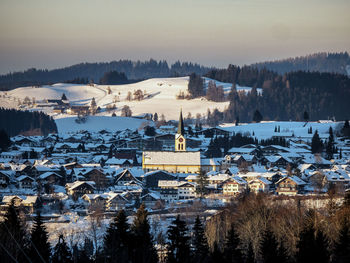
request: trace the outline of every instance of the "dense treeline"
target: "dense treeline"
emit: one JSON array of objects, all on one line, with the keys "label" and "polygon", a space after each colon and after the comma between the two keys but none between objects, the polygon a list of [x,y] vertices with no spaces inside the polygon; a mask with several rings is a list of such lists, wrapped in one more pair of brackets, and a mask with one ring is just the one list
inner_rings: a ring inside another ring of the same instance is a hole
[{"label": "dense treeline", "polygon": [[102,77],[99,82],[100,84],[105,85],[113,85],[124,84],[128,83],[128,80],[124,72],[112,71],[110,72],[106,72]]},{"label": "dense treeline", "polygon": [[4,130],[10,136],[14,136],[22,133],[30,133],[32,132],[37,135],[39,134],[46,135],[50,133],[57,133],[57,127],[55,122],[53,118],[49,116],[42,112],[38,112],[20,111],[12,109],[8,109],[0,108],[0,129]]},{"label": "dense treeline", "polygon": [[151,59],[148,61],[142,62],[140,61],[134,62],[130,60],[122,60],[105,63],[83,63],[63,68],[51,70],[29,69],[23,72],[15,72],[0,76],[0,90],[8,90],[23,86],[33,86],[47,84],[51,84],[59,82],[66,82],[69,80],[84,80],[88,79],[89,82],[98,82],[106,72],[116,71],[124,73],[129,80],[135,80],[159,77],[182,76],[188,75],[194,72],[201,75],[206,73],[211,69],[196,64],[185,62],[176,62],[170,66],[166,61],[158,61]]},{"label": "dense treeline", "polygon": [[[205,226],[197,215],[193,227],[189,228],[184,217],[178,216],[171,222],[165,234],[161,229],[157,238],[151,235],[147,209],[142,205],[138,208],[131,225],[124,210],[120,210],[115,218],[111,220],[103,239],[85,237],[84,244],[72,244],[70,248],[61,234],[58,241],[52,250],[48,241],[48,234],[39,211],[35,217],[30,233],[27,233],[25,224],[21,219],[13,201],[9,206],[3,220],[0,224],[0,252],[2,256],[2,262],[96,262],[113,263],[117,262],[146,263],[162,262],[167,263],[194,262],[208,263],[215,262],[231,263],[236,262],[257,262],[261,263],[288,262],[304,263],[308,262],[337,263],[349,262],[350,258],[350,197],[346,196],[343,204],[337,205],[331,190],[328,194],[327,204],[323,208],[309,209],[301,199],[277,200],[272,200],[270,196],[261,193],[257,194],[244,193],[228,206],[215,215],[210,217]],[[95,232],[100,230],[98,224],[93,223]]]},{"label": "dense treeline", "polygon": [[205,153],[206,156],[210,158],[217,157],[224,157],[232,147],[241,147],[245,145],[251,144],[259,146],[278,145],[285,147],[289,147],[289,143],[286,139],[279,137],[275,137],[267,139],[263,139],[259,141],[257,138],[251,137],[255,134],[249,135],[251,134],[243,135],[238,133],[231,136],[219,136],[211,139],[209,144],[208,149]]},{"label": "dense treeline", "polygon": [[350,69],[345,67],[350,66],[350,57],[347,52],[331,53],[322,52],[310,55],[298,57],[279,60],[259,63],[254,64],[251,66],[261,69],[265,68],[276,72],[282,74],[289,72],[296,71],[313,71],[334,73],[345,74],[350,74]]},{"label": "dense treeline", "polygon": [[337,119],[349,119],[349,106],[348,99],[350,96],[350,80],[346,75],[313,72],[313,73],[299,71],[286,74],[282,76],[277,76],[272,79],[265,80],[262,85],[263,91],[262,95],[258,94],[255,86],[250,93],[237,92],[234,84],[229,95],[230,103],[229,107],[224,113],[223,119],[226,121],[234,121],[237,117],[242,121],[252,121],[257,108],[265,120],[304,120],[304,112],[308,112],[310,120],[326,119],[334,117]]},{"label": "dense treeline", "polygon": [[[229,262],[338,262],[348,262],[350,258],[350,200],[349,193],[342,205],[337,204],[334,194],[331,188],[328,193],[328,198],[323,200],[324,204],[323,208],[313,209],[308,203],[316,200],[290,199],[285,199],[275,200],[270,196],[263,194],[243,194],[222,212],[212,217],[207,221],[206,230],[209,245],[212,249],[216,248],[218,254],[225,260],[225,252],[231,250]],[[230,249],[227,249],[227,239],[232,240]],[[239,251],[238,255],[233,256],[233,251]]]}]

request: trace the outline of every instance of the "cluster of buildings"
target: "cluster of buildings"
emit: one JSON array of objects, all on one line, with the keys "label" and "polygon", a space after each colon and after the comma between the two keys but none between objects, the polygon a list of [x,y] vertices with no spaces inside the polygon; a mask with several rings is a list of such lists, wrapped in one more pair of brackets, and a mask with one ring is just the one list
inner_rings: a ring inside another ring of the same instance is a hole
[{"label": "cluster of buildings", "polygon": [[[47,211],[63,212],[74,209],[83,213],[98,209],[106,213],[115,211],[121,208],[132,209],[143,202],[150,209],[161,210],[171,203],[192,200],[204,194],[208,197],[225,200],[246,191],[269,193],[279,195],[289,195],[323,193],[332,187],[341,193],[350,187],[350,140],[341,140],[343,151],[341,159],[327,160],[320,155],[313,155],[307,142],[290,139],[290,148],[277,145],[264,146],[249,145],[229,149],[225,157],[208,159],[205,155],[210,139],[205,136],[205,132],[225,137],[227,132],[216,128],[209,128],[190,138],[186,134],[181,113],[177,128],[165,126],[157,128],[155,136],[147,136],[141,131],[126,130],[113,133],[103,130],[97,133],[83,131],[78,133],[43,136],[18,136],[11,138],[13,143],[8,151],[0,153],[0,198],[3,210],[11,201],[31,214],[37,207]],[[170,134],[175,128],[176,134]]]}]

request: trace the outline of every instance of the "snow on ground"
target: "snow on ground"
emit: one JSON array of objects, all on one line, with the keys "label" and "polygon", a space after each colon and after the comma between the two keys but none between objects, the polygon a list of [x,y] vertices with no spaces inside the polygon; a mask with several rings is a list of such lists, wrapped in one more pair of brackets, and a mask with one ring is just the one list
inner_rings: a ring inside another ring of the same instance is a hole
[{"label": "snow on ground", "polygon": [[[226,95],[231,91],[232,83],[228,83],[222,82],[209,78],[206,77],[204,78],[205,82],[205,87],[207,88],[210,81],[213,81],[216,85],[217,86],[222,86]],[[243,91],[246,93],[250,92],[252,88],[250,87],[241,86],[237,84],[236,83],[236,88],[239,93],[239,91]],[[260,88],[257,89],[258,94],[262,94],[262,89]]]},{"label": "snow on ground", "polygon": [[[208,108],[211,110],[217,108],[222,112],[229,104],[229,102],[216,102],[208,101],[204,98],[199,98],[191,100],[177,100],[176,97],[181,91],[187,94],[189,77],[181,77],[177,78],[155,78],[131,84],[119,85],[96,85],[62,84],[46,85],[38,88],[34,87],[27,87],[19,88],[7,92],[7,99],[0,99],[0,106],[5,105],[8,107],[16,107],[18,103],[18,99],[23,100],[27,96],[32,100],[33,96],[37,102],[46,99],[60,99],[64,92],[72,105],[90,105],[92,97],[94,97],[98,106],[104,109],[109,105],[115,104],[117,108],[114,112],[120,116],[122,106],[127,105],[131,108],[133,115],[137,115],[145,113],[153,113],[157,112],[159,117],[163,114],[167,120],[177,120],[179,115],[180,108],[182,108],[185,117],[189,111],[195,117],[197,113],[206,114]],[[135,90],[140,90],[146,94],[144,100],[140,101],[130,101],[126,100],[128,92],[134,93]],[[106,115],[110,116],[111,112],[102,111],[99,115]],[[50,110],[41,108],[45,113],[50,113]],[[108,95],[108,87],[110,87],[112,93]],[[231,86],[231,84],[225,84],[226,87]],[[0,92],[0,95],[4,95],[4,92]]]},{"label": "snow on ground", "polygon": [[[320,137],[325,139],[329,137],[329,127],[332,127],[333,131],[339,126],[340,122],[308,122],[305,126],[305,122],[301,122],[291,121],[287,122],[277,121],[266,122],[245,124],[241,124],[238,126],[234,126],[234,124],[226,124],[220,125],[220,129],[221,128],[228,131],[237,133],[248,134],[259,139],[265,139],[270,138],[273,136],[284,136],[282,135],[291,136],[294,134],[296,138],[311,139],[315,131],[318,130]],[[280,126],[280,132],[274,132],[276,126]],[[312,127],[313,134],[308,134],[308,129]],[[254,136],[252,135],[254,131]]]},{"label": "snow on ground", "polygon": [[126,117],[119,117],[97,116],[88,116],[85,123],[77,123],[75,120],[78,118],[75,116],[68,116],[56,119],[56,123],[59,133],[78,132],[76,131],[87,130],[93,132],[97,132],[101,130],[108,130],[113,132],[116,131],[128,129],[134,130],[143,127],[148,124],[152,125],[153,122],[148,121],[143,119],[130,118]]}]

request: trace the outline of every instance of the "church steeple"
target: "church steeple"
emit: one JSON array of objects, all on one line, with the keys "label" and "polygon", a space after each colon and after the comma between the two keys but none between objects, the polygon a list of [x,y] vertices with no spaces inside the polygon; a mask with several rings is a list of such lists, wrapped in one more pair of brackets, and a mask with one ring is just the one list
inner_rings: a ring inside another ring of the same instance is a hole
[{"label": "church steeple", "polygon": [[177,134],[184,135],[184,127],[182,114],[182,110],[181,108],[180,114],[178,126]]},{"label": "church steeple", "polygon": [[186,151],[186,140],[184,136],[184,126],[182,114],[182,110],[181,109],[180,114],[178,128],[177,132],[175,136],[175,151]]}]

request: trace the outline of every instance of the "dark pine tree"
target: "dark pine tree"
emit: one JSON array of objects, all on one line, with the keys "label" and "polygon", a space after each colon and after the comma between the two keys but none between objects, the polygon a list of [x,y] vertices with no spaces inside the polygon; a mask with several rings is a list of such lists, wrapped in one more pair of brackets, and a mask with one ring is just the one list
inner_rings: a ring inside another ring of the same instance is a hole
[{"label": "dark pine tree", "polygon": [[305,111],[303,116],[304,120],[304,121],[308,122],[309,118],[309,115],[307,111]]},{"label": "dark pine tree", "polygon": [[341,229],[340,229],[337,242],[336,242],[333,254],[334,257],[333,260],[334,263],[345,263],[350,262],[350,235],[348,223],[346,221],[342,222]]},{"label": "dark pine tree", "polygon": [[262,260],[262,262],[267,263],[274,263],[285,262],[287,261],[287,257],[286,252],[282,245],[280,247],[274,235],[270,230],[266,230],[264,234],[260,249]]},{"label": "dark pine tree", "polygon": [[24,229],[23,224],[20,219],[16,208],[13,200],[8,208],[4,218],[5,220],[0,223],[0,248],[1,262],[25,262],[28,257],[27,253],[25,252],[26,238],[26,233]]},{"label": "dark pine tree", "polygon": [[127,217],[124,210],[120,210],[117,215],[114,219],[110,224],[107,230],[106,234],[104,238],[104,255],[106,259],[106,262],[121,262],[121,263],[129,261],[129,252],[130,236],[129,225],[127,222]]},{"label": "dark pine tree", "polygon": [[63,93],[61,99],[62,100],[68,100],[65,94],[66,93]]},{"label": "dark pine tree", "polygon": [[144,204],[142,204],[137,211],[133,222],[131,227],[132,237],[132,241],[131,245],[132,251],[131,253],[132,257],[132,262],[137,263],[149,263],[158,262],[158,259],[156,251],[154,247],[152,237],[150,233],[150,226],[148,220],[148,213],[146,209]]},{"label": "dark pine tree", "polygon": [[231,226],[228,232],[225,243],[224,250],[224,258],[226,263],[236,263],[243,262],[243,257],[241,249],[239,247],[240,240],[235,228],[234,224],[231,224]]},{"label": "dark pine tree", "polygon": [[253,248],[251,240],[248,244],[248,246],[245,257],[245,263],[255,263],[255,257]]},{"label": "dark pine tree", "polygon": [[29,254],[32,262],[49,262],[51,253],[51,249],[50,244],[48,241],[48,233],[47,233],[45,225],[43,223],[42,218],[40,212],[38,212],[36,217],[34,218],[33,223],[33,228],[31,232],[30,242],[29,247]]},{"label": "dark pine tree", "polygon": [[62,234],[60,234],[58,241],[56,245],[53,250],[52,259],[52,263],[69,263],[73,262],[72,259],[72,255],[68,247]]},{"label": "dark pine tree", "polygon": [[320,153],[322,152],[323,144],[320,138],[317,130],[316,130],[312,138],[311,147],[312,153]]},{"label": "dark pine tree", "polygon": [[223,254],[218,245],[217,242],[214,242],[212,252],[211,250],[210,257],[210,262],[222,262],[224,261],[224,257]]},{"label": "dark pine tree", "polygon": [[342,129],[342,134],[346,137],[350,137],[350,127],[349,120],[346,120],[344,123],[344,125]]},{"label": "dark pine tree", "polygon": [[253,121],[257,123],[261,122],[263,120],[263,116],[261,114],[257,109],[254,113],[253,117]]},{"label": "dark pine tree", "polygon": [[0,151],[6,151],[9,146],[11,145],[11,141],[10,138],[6,132],[6,131],[1,129],[0,132]]},{"label": "dark pine tree", "polygon": [[192,248],[193,246],[193,262],[205,262],[206,259],[208,254],[208,245],[203,226],[199,218],[197,215],[193,229]]},{"label": "dark pine tree", "polygon": [[298,251],[296,255],[297,262],[299,263],[314,262],[323,263],[329,262],[329,255],[327,247],[327,242],[325,237],[322,231],[318,230],[317,234],[315,236],[315,230],[312,225],[308,225],[301,231],[299,241],[297,245]]},{"label": "dark pine tree", "polygon": [[190,243],[189,245],[190,238],[187,233],[187,227],[185,221],[181,220],[179,214],[177,217],[168,228],[168,241],[169,239],[168,245],[167,262],[170,263],[191,262]]}]

